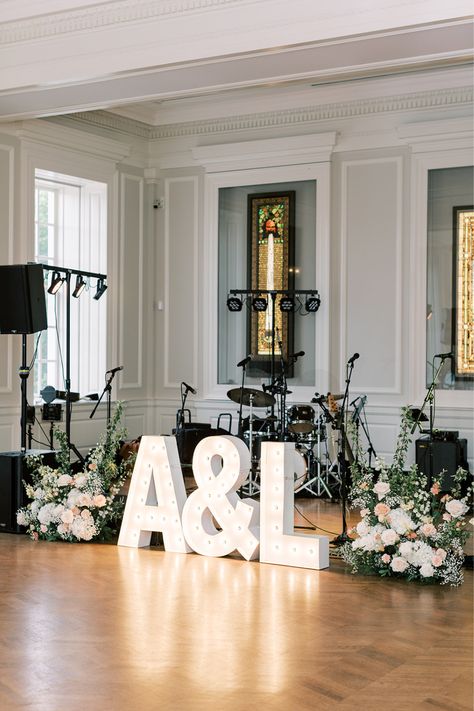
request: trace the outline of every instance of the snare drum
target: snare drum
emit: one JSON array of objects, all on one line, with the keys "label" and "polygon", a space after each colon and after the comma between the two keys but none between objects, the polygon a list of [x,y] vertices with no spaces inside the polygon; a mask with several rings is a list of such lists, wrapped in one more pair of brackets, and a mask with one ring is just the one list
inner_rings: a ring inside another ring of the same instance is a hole
[{"label": "snare drum", "polygon": [[298,434],[305,433],[303,434],[310,433],[313,429],[314,425],[315,413],[314,409],[309,405],[295,405],[288,409],[287,413],[288,417],[288,429],[292,432]]}]

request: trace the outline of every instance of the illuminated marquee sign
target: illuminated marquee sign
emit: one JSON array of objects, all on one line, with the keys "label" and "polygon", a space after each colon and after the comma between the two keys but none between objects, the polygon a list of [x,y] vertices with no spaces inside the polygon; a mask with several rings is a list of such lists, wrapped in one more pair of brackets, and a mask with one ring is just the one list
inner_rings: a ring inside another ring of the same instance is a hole
[{"label": "illuminated marquee sign", "polygon": [[120,546],[139,547],[150,545],[151,532],[162,532],[165,550],[186,553],[192,550],[203,555],[222,556],[237,551],[247,560],[258,558],[263,562],[317,569],[327,568],[329,564],[329,539],[323,536],[294,534],[293,523],[294,476],[296,451],[293,443],[263,442],[262,447],[260,504],[251,499],[241,499],[237,491],[246,480],[250,467],[250,454],[245,444],[235,436],[209,436],[197,445],[193,458],[193,472],[198,488],[186,498],[175,437],[143,436],[133,473],[118,542]]}]

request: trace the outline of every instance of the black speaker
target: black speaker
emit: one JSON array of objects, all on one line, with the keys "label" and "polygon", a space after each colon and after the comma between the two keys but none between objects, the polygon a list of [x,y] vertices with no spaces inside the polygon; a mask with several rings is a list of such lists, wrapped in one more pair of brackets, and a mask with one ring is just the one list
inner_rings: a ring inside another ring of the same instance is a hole
[{"label": "black speaker", "polygon": [[435,440],[430,442],[429,438],[421,438],[416,441],[416,462],[418,469],[424,473],[428,479],[428,484],[430,487],[434,480],[440,480],[441,487],[441,491],[446,492],[451,490],[454,484],[454,475],[459,466],[463,466],[467,470],[467,439],[457,439],[453,441],[439,441]]},{"label": "black speaker", "polygon": [[24,265],[0,265],[0,334],[6,334],[19,333],[23,334],[34,333],[47,328],[47,319],[43,269],[40,264],[28,264]]},{"label": "black speaker", "polygon": [[0,453],[0,532],[13,533],[20,533],[25,532],[25,528],[21,528],[16,521],[16,514],[18,509],[26,505],[29,500],[26,495],[23,481],[31,482],[31,474],[26,463],[26,456],[39,455],[43,458],[43,463],[53,467],[56,466],[55,452],[50,450],[28,450],[24,452],[8,452]]}]

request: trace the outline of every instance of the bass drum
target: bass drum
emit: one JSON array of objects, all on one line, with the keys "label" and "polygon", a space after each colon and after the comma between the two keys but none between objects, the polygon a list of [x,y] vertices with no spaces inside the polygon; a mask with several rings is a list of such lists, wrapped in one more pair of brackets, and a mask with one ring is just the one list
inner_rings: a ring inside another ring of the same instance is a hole
[{"label": "bass drum", "polygon": [[294,492],[298,491],[305,483],[307,479],[308,475],[308,455],[296,448],[295,447],[294,484]]}]

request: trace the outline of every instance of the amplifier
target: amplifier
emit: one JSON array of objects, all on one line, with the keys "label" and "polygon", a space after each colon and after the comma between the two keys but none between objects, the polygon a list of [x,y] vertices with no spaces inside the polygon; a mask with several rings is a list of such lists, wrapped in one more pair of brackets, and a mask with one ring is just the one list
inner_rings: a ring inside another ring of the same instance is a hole
[{"label": "amplifier", "polygon": [[56,452],[49,450],[26,450],[26,452],[6,452],[0,453],[0,532],[13,533],[22,533],[26,530],[17,525],[16,516],[18,509],[26,505],[29,501],[24,488],[23,481],[31,482],[31,475],[26,463],[26,457],[36,455],[43,457],[43,463],[53,467],[56,466]]},{"label": "amplifier", "polygon": [[450,491],[454,484],[454,475],[459,466],[463,466],[467,470],[467,439],[458,439],[453,441],[443,440],[434,440],[430,442],[430,438],[421,438],[416,441],[416,462],[419,470],[427,476],[428,480],[428,486],[431,487],[432,481],[440,479],[441,491],[446,492]]}]

